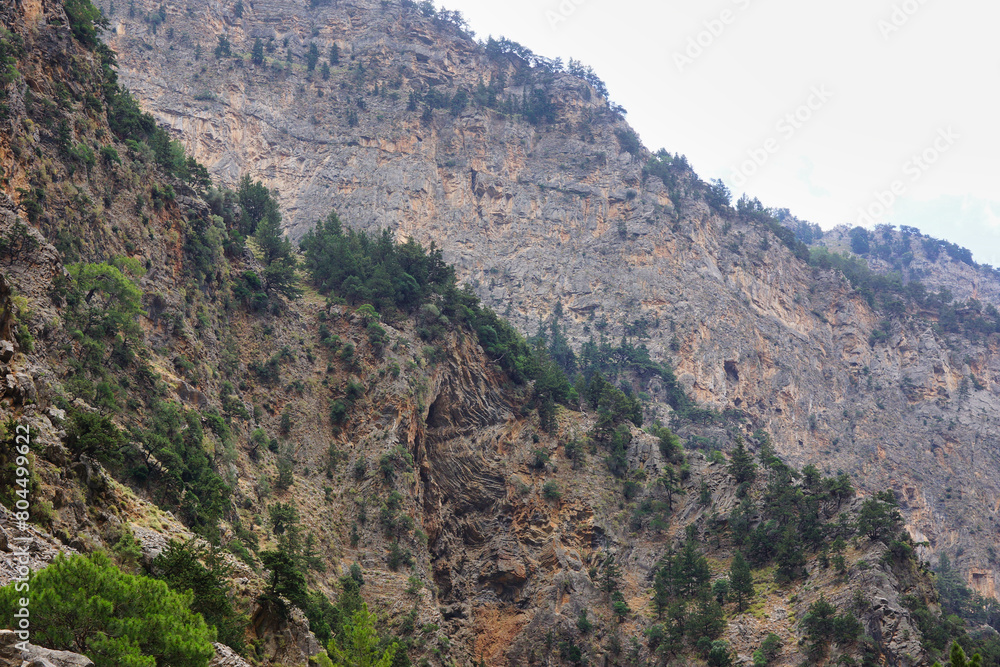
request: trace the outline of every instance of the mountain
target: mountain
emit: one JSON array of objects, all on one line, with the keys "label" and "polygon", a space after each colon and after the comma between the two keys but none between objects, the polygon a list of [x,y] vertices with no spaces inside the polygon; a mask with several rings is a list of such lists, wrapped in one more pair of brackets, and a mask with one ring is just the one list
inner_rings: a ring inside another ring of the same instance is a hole
[{"label": "mountain", "polygon": [[[839,256],[810,254],[771,211],[698,180],[680,156],[647,153],[586,68],[570,73],[506,40],[479,46],[466,35],[459,16],[391,3],[281,5],[210,4],[104,6],[113,51],[100,41],[101,15],[85,0],[38,0],[0,7],[2,70],[0,360],[4,364],[1,547],[10,554],[25,535],[32,540],[32,642],[85,653],[99,665],[156,664],[532,664],[931,664],[956,638],[968,651],[997,656],[992,606],[972,592],[992,594],[992,451],[981,431],[994,411],[991,312],[873,278]],[[338,103],[308,141],[296,139],[302,94]],[[247,152],[271,131],[248,131],[252,119],[286,119],[288,132],[256,156]],[[153,121],[168,117],[158,104],[184,106],[168,126],[204,119],[180,144]],[[15,570],[2,569],[0,603],[6,617],[19,605]],[[152,79],[200,88],[191,100],[149,94]],[[335,36],[341,64],[330,66],[330,41],[316,45],[330,72],[310,57],[309,40]],[[299,179],[335,173],[328,196]],[[269,178],[262,154],[288,151]],[[255,103],[237,93],[248,77],[259,90]],[[301,246],[296,250],[280,235],[282,221]],[[229,127],[217,144],[205,127]]]},{"label": "mountain", "polygon": [[[995,319],[983,318],[982,333],[970,334],[962,323],[942,328],[940,302],[926,306],[902,295],[889,306],[846,280],[831,264],[809,264],[808,250],[781,230],[782,212],[772,215],[750,202],[736,211],[717,187],[699,180],[681,156],[648,152],[602,92],[603,83],[576,62],[568,70],[504,39],[477,44],[454,16],[398,2],[189,3],[181,9],[138,0],[127,8],[103,6],[114,26],[109,42],[120,54],[122,78],[147,109],[229,186],[246,174],[276,189],[293,240],[333,208],[356,229],[389,229],[398,237],[436,243],[479,295],[529,335],[553,318],[576,350],[589,340],[627,338],[673,366],[677,383],[699,402],[733,418],[730,428],[748,434],[760,426],[772,432],[777,450],[792,462],[854,473],[865,490],[892,489],[900,496],[911,532],[931,562],[948,552],[979,592],[995,597],[998,562],[989,547],[997,533],[997,448],[990,429],[998,419]],[[995,300],[996,278],[969,270],[944,272],[955,263],[921,264],[925,285],[949,287],[943,298]],[[632,376],[633,387],[651,397],[649,415],[685,432],[689,420],[679,419],[668,381]],[[729,441],[721,427],[700,436],[717,448]],[[964,303],[948,301],[947,307],[975,319]],[[258,39],[262,48],[260,65],[252,57]],[[309,71],[312,45],[320,57]],[[335,45],[339,61],[328,64]]]}]

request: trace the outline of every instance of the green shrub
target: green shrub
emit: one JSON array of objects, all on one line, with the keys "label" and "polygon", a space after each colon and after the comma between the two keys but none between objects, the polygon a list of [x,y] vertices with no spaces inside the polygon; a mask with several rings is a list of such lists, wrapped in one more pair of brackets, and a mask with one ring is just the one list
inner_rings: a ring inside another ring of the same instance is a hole
[{"label": "green shrub", "polygon": [[109,22],[95,6],[88,0],[65,0],[64,8],[70,23],[70,27],[75,38],[88,48],[93,49],[100,44],[98,32],[108,27]]},{"label": "green shrub", "polygon": [[627,127],[614,130],[622,150],[636,157],[640,156],[642,149],[641,141],[636,133],[633,129]]},{"label": "green shrub", "polygon": [[[214,652],[211,642],[216,638],[200,614],[191,610],[192,594],[173,592],[164,581],[124,573],[117,569],[104,554],[97,552],[88,557],[59,555],[49,566],[30,575],[32,641],[49,648],[83,653],[92,659],[97,667],[154,667],[161,664],[182,667],[206,667]],[[0,589],[0,615],[12,619],[19,599],[24,595],[12,584]]]},{"label": "green shrub", "polygon": [[346,404],[341,400],[336,400],[331,404],[330,415],[331,422],[336,425],[344,423],[346,421],[349,410]]}]

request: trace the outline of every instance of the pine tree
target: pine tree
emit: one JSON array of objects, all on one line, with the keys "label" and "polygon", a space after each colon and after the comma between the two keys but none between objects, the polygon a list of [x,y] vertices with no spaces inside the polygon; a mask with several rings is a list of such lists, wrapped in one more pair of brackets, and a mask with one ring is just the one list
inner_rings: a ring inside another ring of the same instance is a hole
[{"label": "pine tree", "polygon": [[249,618],[234,609],[227,579],[233,572],[215,548],[200,547],[192,540],[185,543],[173,541],[153,560],[152,569],[154,575],[168,583],[172,589],[181,592],[190,590],[194,596],[192,605],[205,619],[207,623],[216,627],[219,641],[240,652],[244,649],[244,635]]},{"label": "pine tree", "polygon": [[270,579],[267,591],[260,596],[261,602],[271,602],[282,612],[288,612],[281,598],[285,598],[297,606],[304,606],[307,595],[306,581],[302,573],[296,566],[293,556],[286,550],[260,552],[260,559],[266,569],[270,570]]},{"label": "pine tree", "polygon": [[878,492],[875,497],[865,500],[858,515],[857,530],[861,533],[866,535],[872,540],[880,540],[884,541],[892,538],[897,534],[903,523],[901,514],[898,510],[898,506],[892,491]]},{"label": "pine tree", "polygon": [[619,589],[621,584],[620,580],[621,574],[621,570],[615,561],[614,555],[610,555],[605,563],[603,572],[601,578],[600,589],[606,593],[610,594]]},{"label": "pine tree", "polygon": [[384,649],[376,627],[376,615],[369,613],[366,603],[359,608],[345,624],[342,632],[329,642],[328,651],[336,667],[390,667],[398,650],[398,644],[394,642]]},{"label": "pine tree", "polygon": [[306,56],[307,64],[307,70],[310,72],[314,71],[320,57],[319,51],[317,45],[313,42],[311,42]]},{"label": "pine tree", "polygon": [[730,596],[736,600],[739,611],[741,612],[745,610],[745,602],[753,597],[755,593],[752,575],[749,565],[743,556],[741,552],[737,551],[734,555],[729,574],[730,586]]},{"label": "pine tree", "polygon": [[255,65],[261,65],[264,61],[264,49],[263,44],[260,38],[256,38],[253,47],[251,57],[251,62]]},{"label": "pine tree", "polygon": [[680,485],[676,472],[672,466],[667,466],[663,474],[657,481],[663,488],[667,496],[668,509],[672,511],[672,501],[674,493],[684,493]]},{"label": "pine tree", "polygon": [[698,552],[695,540],[689,538],[674,562],[674,584],[679,596],[690,599],[696,597],[707,591],[711,574],[707,559]]},{"label": "pine tree", "polygon": [[[30,575],[32,641],[56,650],[67,650],[85,654],[99,667],[119,667],[123,665],[169,664],[179,667],[203,667],[214,654],[212,643],[216,635],[206,624],[201,615],[191,610],[192,594],[172,591],[164,581],[123,573],[102,552],[95,552],[88,557],[76,555],[67,558],[60,554],[49,566]],[[14,590],[12,584],[0,589],[0,615],[12,619],[18,600],[26,594]]]},{"label": "pine tree", "polygon": [[776,549],[775,557],[778,567],[775,578],[778,583],[784,583],[797,578],[803,573],[806,560],[802,550],[799,536],[792,527],[788,526],[784,531]]},{"label": "pine tree", "polygon": [[329,62],[330,66],[337,66],[340,62],[340,55],[339,48],[335,42],[330,49],[329,58]]},{"label": "pine tree", "polygon": [[855,490],[852,484],[850,476],[845,473],[841,473],[835,478],[831,478],[825,481],[828,493],[838,501],[838,510],[844,500],[854,497]]},{"label": "pine tree", "polygon": [[729,467],[729,472],[735,479],[738,485],[752,482],[756,477],[756,466],[751,455],[744,445],[742,438],[737,438],[737,445],[731,456]]},{"label": "pine tree", "polygon": [[668,608],[670,603],[672,590],[671,573],[671,557],[667,556],[665,560],[661,561],[661,565],[656,571],[654,577],[654,590],[652,602],[653,609],[656,615],[657,619],[661,619]]},{"label": "pine tree", "polygon": [[[956,640],[952,645],[949,658],[949,663],[948,667],[982,667],[982,656],[977,653],[969,660],[964,651]],[[935,666],[940,667],[939,663],[935,662]]]}]

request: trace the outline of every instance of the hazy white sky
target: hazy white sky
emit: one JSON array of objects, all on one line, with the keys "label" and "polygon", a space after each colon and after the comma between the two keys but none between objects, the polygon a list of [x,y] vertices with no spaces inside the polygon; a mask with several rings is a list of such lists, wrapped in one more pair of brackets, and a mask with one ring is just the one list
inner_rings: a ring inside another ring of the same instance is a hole
[{"label": "hazy white sky", "polygon": [[547,57],[574,57],[595,68],[648,147],[684,153],[703,179],[723,178],[738,197],[743,191],[823,226],[881,222],[911,225],[971,248],[978,261],[1000,265],[1000,38],[1000,2],[993,0],[673,0],[662,2],[634,0],[446,0],[444,7],[461,10],[479,37],[504,35]]}]

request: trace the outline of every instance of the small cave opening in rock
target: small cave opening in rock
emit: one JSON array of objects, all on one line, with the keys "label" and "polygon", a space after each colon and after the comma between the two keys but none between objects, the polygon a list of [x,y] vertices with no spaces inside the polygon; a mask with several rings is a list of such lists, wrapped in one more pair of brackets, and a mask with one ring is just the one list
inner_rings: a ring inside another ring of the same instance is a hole
[{"label": "small cave opening in rock", "polygon": [[739,374],[737,365],[736,361],[728,360],[723,363],[728,380],[734,382],[739,382]]},{"label": "small cave opening in rock", "polygon": [[426,420],[427,427],[432,428],[437,428],[445,426],[449,423],[446,402],[441,393],[430,406],[428,410],[428,414]]}]

